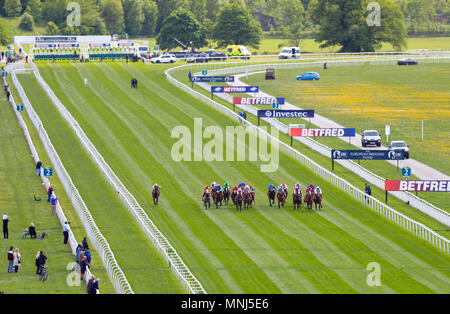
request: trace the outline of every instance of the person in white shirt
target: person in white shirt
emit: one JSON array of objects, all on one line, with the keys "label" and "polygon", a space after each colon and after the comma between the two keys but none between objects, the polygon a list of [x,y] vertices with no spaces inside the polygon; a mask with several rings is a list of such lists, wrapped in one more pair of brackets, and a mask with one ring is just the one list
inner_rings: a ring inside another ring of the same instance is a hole
[{"label": "person in white shirt", "polygon": [[70,231],[69,222],[68,224],[67,220],[63,226],[64,243],[64,244],[68,244],[69,233]]},{"label": "person in white shirt", "polygon": [[87,87],[88,81],[88,79],[86,78],[84,78],[84,83],[85,87]]},{"label": "person in white shirt", "polygon": [[20,266],[21,262],[21,256],[17,247],[14,251],[13,256],[14,257],[13,264],[15,272],[16,273],[18,273],[18,270]]}]

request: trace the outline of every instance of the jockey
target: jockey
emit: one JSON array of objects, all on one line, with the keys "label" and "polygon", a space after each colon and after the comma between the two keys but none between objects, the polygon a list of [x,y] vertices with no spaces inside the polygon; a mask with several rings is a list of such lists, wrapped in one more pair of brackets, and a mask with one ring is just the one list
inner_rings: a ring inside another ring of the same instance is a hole
[{"label": "jockey", "polygon": [[218,184],[215,182],[214,181],[211,185],[211,188],[213,191],[216,186]]},{"label": "jockey", "polygon": [[315,190],[315,194],[321,194],[322,193],[320,188],[318,185]]},{"label": "jockey", "polygon": [[153,191],[154,191],[158,188],[160,188],[158,184],[156,182],[153,186]]},{"label": "jockey", "polygon": [[250,186],[246,185],[244,188],[244,191],[246,191],[250,192],[251,191]]},{"label": "jockey", "polygon": [[301,193],[301,186],[300,189],[298,185],[296,185],[294,190],[293,193],[293,194],[298,195]]},{"label": "jockey", "polygon": [[238,186],[236,185],[232,188],[232,192],[238,189]]},{"label": "jockey", "polygon": [[268,187],[269,192],[272,188],[275,189],[277,188],[273,185],[273,184],[270,184]]},{"label": "jockey", "polygon": [[302,188],[301,184],[300,183],[296,183],[298,184],[295,184],[295,188],[297,188],[301,190]]},{"label": "jockey", "polygon": [[223,189],[224,187],[224,189],[229,188],[229,186],[228,182],[225,182],[224,185]]}]

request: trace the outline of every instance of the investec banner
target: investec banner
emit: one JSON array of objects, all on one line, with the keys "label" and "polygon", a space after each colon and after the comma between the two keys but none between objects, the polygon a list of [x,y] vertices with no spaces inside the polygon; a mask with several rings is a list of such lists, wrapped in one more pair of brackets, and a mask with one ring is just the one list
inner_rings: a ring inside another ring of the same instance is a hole
[{"label": "investec banner", "polygon": [[297,137],[356,137],[356,129],[334,128],[309,129],[303,128],[290,128],[290,136]]},{"label": "investec banner", "polygon": [[259,91],[259,87],[257,86],[215,86],[217,87],[212,86],[211,88],[211,92],[214,93],[258,93]]},{"label": "investec banner", "polygon": [[406,181],[392,180],[385,180],[385,191],[409,191],[411,192],[416,191],[421,192],[419,191],[430,192],[450,192],[450,181],[446,180],[432,180],[416,181],[410,180]]},{"label": "investec banner", "polygon": [[192,79],[193,82],[206,82],[210,83],[217,82],[234,82],[235,80],[234,76],[196,76],[192,77]]},{"label": "investec banner", "polygon": [[272,105],[273,103],[277,103],[281,105],[285,105],[285,98],[281,98],[281,97],[277,98],[273,97],[234,97],[233,100],[233,104],[248,105]]},{"label": "investec banner", "polygon": [[405,160],[405,152],[402,150],[398,151],[380,150],[331,150],[331,158],[336,160],[343,159],[367,160]]},{"label": "investec banner", "polygon": [[258,117],[261,118],[314,118],[314,110],[258,110]]}]

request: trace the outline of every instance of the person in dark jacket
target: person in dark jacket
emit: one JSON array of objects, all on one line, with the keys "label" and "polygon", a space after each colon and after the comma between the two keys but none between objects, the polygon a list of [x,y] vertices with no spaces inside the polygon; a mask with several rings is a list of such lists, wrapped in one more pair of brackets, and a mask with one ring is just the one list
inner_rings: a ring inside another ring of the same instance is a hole
[{"label": "person in dark jacket", "polygon": [[35,227],[33,223],[31,223],[28,230],[29,230],[29,232],[31,239],[36,239],[37,237],[36,231]]},{"label": "person in dark jacket", "polygon": [[79,264],[80,260],[79,255],[82,250],[82,245],[80,244],[79,243],[76,249],[75,256],[76,263]]},{"label": "person in dark jacket", "polygon": [[80,275],[81,273],[80,279],[83,280],[85,275],[86,269],[87,271],[87,265],[88,267],[87,263],[86,256],[83,256],[83,257],[80,262]]},{"label": "person in dark jacket", "polygon": [[[372,192],[371,193],[371,188],[369,184],[366,184],[365,187],[365,191],[366,195],[371,196]],[[369,202],[368,198],[366,196],[365,199]]]},{"label": "person in dark jacket", "polygon": [[42,164],[43,163],[39,160],[36,165],[37,176],[39,177],[41,172]]},{"label": "person in dark jacket", "polygon": [[44,255],[43,251],[40,251],[39,256],[37,260],[38,272],[38,274],[41,274],[43,266],[46,264],[47,257]]},{"label": "person in dark jacket", "polygon": [[86,237],[84,237],[84,239],[82,241],[82,245],[84,250],[89,249],[89,245],[88,245]]},{"label": "person in dark jacket", "polygon": [[100,278],[96,280],[94,277],[93,275],[89,282],[87,286],[87,293],[90,294],[96,294],[99,287]]},{"label": "person in dark jacket", "polygon": [[14,258],[13,247],[11,246],[8,252],[8,273],[13,273],[14,271],[14,266],[13,268],[14,262]]},{"label": "person in dark jacket", "polygon": [[86,259],[87,264],[90,265],[92,257],[89,249],[90,248],[86,249],[85,253]]},{"label": "person in dark jacket", "polygon": [[3,222],[3,231],[4,239],[8,239],[9,238],[9,234],[8,225],[10,221],[10,217],[8,216],[6,212],[5,212],[2,218]]},{"label": "person in dark jacket", "polygon": [[47,190],[48,198],[47,202],[50,202],[50,199],[54,191],[53,187],[54,186],[50,185],[48,191]]}]

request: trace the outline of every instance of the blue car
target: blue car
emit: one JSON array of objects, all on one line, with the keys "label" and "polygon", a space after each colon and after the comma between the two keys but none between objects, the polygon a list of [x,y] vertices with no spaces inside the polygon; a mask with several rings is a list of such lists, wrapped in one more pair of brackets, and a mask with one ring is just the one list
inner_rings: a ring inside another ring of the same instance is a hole
[{"label": "blue car", "polygon": [[316,72],[308,72],[297,76],[296,79],[299,80],[320,80],[320,75]]}]

